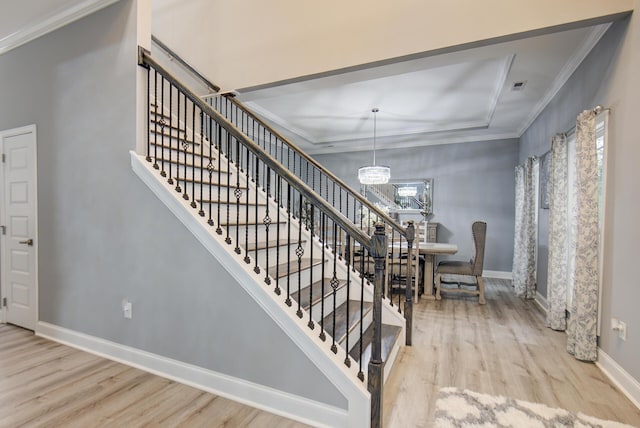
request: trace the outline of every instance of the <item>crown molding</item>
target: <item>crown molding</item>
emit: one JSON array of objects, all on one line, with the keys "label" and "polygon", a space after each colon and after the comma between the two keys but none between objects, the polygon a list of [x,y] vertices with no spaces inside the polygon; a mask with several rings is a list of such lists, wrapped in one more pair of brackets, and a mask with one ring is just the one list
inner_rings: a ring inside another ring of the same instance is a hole
[{"label": "crown molding", "polygon": [[56,12],[42,20],[22,28],[19,30],[0,40],[0,55],[4,54],[14,49],[53,31],[119,1],[120,0],[86,0],[60,11]]},{"label": "crown molding", "polygon": [[[519,135],[514,132],[500,132],[496,133],[475,133],[462,136],[456,136],[454,135],[426,140],[419,138],[411,141],[399,143],[394,143],[377,147],[375,151],[393,150],[403,148],[423,147],[435,145],[454,144],[474,142],[479,142],[519,138]],[[371,151],[371,146],[365,143],[352,146],[337,143],[322,147],[316,147],[300,146],[310,155],[316,155],[351,152]]]},{"label": "crown molding", "polygon": [[583,61],[610,27],[611,23],[597,25],[592,31],[581,47],[566,63],[554,81],[549,90],[540,100],[532,110],[530,114],[518,130],[518,137],[521,137],[547,106],[553,99]]}]

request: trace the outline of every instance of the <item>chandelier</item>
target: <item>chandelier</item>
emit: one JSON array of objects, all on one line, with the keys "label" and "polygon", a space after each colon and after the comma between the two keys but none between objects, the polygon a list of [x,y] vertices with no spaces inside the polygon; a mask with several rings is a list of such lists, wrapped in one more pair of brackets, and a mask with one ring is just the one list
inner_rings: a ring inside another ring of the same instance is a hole
[{"label": "chandelier", "polygon": [[387,166],[376,166],[376,157],[375,153],[376,143],[376,124],[377,114],[379,110],[378,108],[373,108],[372,111],[374,115],[374,125],[373,148],[373,164],[370,166],[365,166],[358,169],[358,178],[360,183],[365,185],[378,184],[384,184],[388,183],[390,176],[390,168]]}]

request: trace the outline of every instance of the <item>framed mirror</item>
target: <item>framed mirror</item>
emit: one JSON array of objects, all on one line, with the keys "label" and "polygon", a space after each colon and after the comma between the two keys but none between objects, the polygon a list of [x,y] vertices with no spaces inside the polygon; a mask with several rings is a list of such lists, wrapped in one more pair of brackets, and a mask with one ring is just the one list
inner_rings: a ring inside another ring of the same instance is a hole
[{"label": "framed mirror", "polygon": [[433,213],[433,178],[425,179],[406,179],[390,180],[388,184],[363,185],[361,191],[364,196],[371,202],[385,211],[391,214],[421,214],[426,218]]}]

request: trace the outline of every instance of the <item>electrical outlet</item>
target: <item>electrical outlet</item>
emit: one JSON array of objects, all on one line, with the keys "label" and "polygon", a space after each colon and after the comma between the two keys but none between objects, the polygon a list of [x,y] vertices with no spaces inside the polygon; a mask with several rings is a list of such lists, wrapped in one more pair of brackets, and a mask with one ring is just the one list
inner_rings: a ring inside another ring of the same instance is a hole
[{"label": "electrical outlet", "polygon": [[627,337],[627,325],[625,322],[619,321],[619,325],[618,334],[621,340],[626,341]]},{"label": "electrical outlet", "polygon": [[131,319],[132,317],[132,303],[126,299],[123,299],[122,303],[122,307],[123,315],[125,319]]},{"label": "electrical outlet", "polygon": [[626,341],[627,337],[627,324],[624,322],[616,318],[612,318],[611,321],[611,326],[612,330],[618,332],[618,337],[624,341]]}]

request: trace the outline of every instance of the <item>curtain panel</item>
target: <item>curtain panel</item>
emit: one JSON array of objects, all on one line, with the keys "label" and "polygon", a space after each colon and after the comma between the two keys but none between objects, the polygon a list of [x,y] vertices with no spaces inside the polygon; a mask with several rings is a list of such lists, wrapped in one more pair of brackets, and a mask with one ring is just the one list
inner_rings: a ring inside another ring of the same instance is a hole
[{"label": "curtain panel", "polygon": [[515,290],[518,295],[527,299],[535,299],[536,285],[537,216],[537,198],[536,185],[538,178],[537,160],[532,157],[527,159],[524,165],[516,167],[516,193],[514,251],[513,268],[513,283]]},{"label": "curtain panel", "polygon": [[568,199],[569,195],[568,186],[568,163],[567,140],[565,134],[558,134],[552,139],[550,159],[549,188],[550,195],[549,210],[549,240],[547,298],[548,307],[546,325],[555,330],[564,331],[566,327],[566,319],[568,251]]},{"label": "curtain panel", "polygon": [[596,139],[596,113],[590,109],[581,113],[577,119],[575,149],[575,178],[576,194],[575,215],[575,242],[572,242],[575,258],[572,275],[574,282],[568,329],[568,337],[567,350],[579,360],[595,361],[597,357],[597,324],[599,265],[599,234],[598,216],[599,212],[598,187],[598,169]]}]

